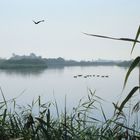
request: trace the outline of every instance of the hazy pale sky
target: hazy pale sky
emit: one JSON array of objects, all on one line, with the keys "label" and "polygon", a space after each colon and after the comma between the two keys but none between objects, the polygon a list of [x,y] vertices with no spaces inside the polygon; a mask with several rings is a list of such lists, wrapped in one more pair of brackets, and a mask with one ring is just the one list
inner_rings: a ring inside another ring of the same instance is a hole
[{"label": "hazy pale sky", "polygon": [[[27,55],[32,52],[36,54],[47,58],[58,57],[60,56],[66,59],[85,60],[89,60],[101,58],[104,59],[129,59],[138,55],[139,55],[140,49],[139,45],[137,44],[132,57],[130,54],[132,43],[126,42],[116,41],[87,36],[81,33],[83,32],[97,34],[99,34],[116,37],[123,37],[134,38],[139,25],[140,25],[140,0],[68,0],[4,0],[0,0],[0,57],[8,58],[14,53],[21,55],[25,54]],[[42,18],[46,22],[35,25],[32,20],[41,20]]]}]

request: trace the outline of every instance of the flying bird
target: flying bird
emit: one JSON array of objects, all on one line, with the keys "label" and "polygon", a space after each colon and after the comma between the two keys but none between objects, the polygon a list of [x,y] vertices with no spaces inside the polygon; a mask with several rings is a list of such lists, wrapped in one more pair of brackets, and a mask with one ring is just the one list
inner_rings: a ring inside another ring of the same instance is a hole
[{"label": "flying bird", "polygon": [[43,22],[46,20],[34,21],[34,20],[32,21],[36,24],[40,24],[38,23]]}]

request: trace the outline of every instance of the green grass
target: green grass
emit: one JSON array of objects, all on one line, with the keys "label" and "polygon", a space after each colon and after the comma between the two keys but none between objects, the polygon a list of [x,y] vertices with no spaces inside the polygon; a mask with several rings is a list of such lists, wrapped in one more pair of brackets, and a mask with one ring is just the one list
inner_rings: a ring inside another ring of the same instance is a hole
[{"label": "green grass", "polygon": [[[119,113],[119,116],[116,112],[111,118],[107,118],[103,109],[101,105],[102,99],[96,96],[95,93],[90,90],[86,100],[80,100],[78,106],[73,108],[71,112],[67,111],[67,103],[65,97],[65,102],[64,111],[60,113],[56,100],[53,102],[42,103],[40,95],[36,101],[32,101],[31,105],[24,106],[20,106],[16,104],[16,99],[14,99],[7,101],[6,100],[3,93],[1,88],[3,100],[0,104],[0,140],[18,139],[23,140],[31,140],[29,139],[36,140],[118,140],[122,138],[126,138],[131,137],[140,139],[139,127],[134,127],[134,125],[128,126],[128,118],[122,113]],[[93,113],[97,111],[100,111],[102,117],[102,121],[97,118],[93,118]],[[53,110],[56,110],[56,115],[53,116]],[[35,112],[32,110],[36,110]],[[123,106],[121,111],[122,112]]]}]

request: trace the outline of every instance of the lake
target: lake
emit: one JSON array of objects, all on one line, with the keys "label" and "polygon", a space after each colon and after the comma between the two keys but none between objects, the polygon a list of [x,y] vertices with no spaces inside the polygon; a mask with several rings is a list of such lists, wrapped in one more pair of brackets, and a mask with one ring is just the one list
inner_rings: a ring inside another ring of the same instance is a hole
[{"label": "lake", "polygon": [[[125,97],[130,91],[134,86],[138,85],[138,69],[136,68],[132,73],[128,80],[128,82],[125,89],[122,94],[122,92],[124,79],[128,68],[123,67],[111,66],[75,66],[71,67],[50,68],[42,70],[43,69],[39,69],[7,70],[0,70],[0,85],[7,100],[19,96],[16,103],[22,105],[31,104],[33,99],[37,99],[40,94],[42,101],[54,101],[54,97],[55,98],[61,111],[64,109],[64,105],[65,97],[66,95],[67,105],[67,109],[70,110],[75,106],[78,105],[79,100],[82,98],[86,99],[90,88],[93,92],[96,90],[95,94],[103,99],[102,104],[104,111],[110,116],[113,112],[113,107],[112,102],[115,102],[120,99],[121,94]],[[87,75],[92,75],[88,77],[83,77]],[[2,102],[2,95],[0,95],[0,98]],[[83,76],[73,77],[78,75],[82,75]]]}]

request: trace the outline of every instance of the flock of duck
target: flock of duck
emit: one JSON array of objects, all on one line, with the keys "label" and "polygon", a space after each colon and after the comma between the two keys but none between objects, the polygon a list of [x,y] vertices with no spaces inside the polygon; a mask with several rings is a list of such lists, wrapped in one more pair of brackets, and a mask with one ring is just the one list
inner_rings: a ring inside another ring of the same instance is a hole
[{"label": "flock of duck", "polygon": [[74,78],[83,77],[84,78],[95,77],[108,78],[110,76],[108,75],[98,75],[100,74],[96,75],[95,74],[93,75],[83,75],[82,74],[73,76]]}]

